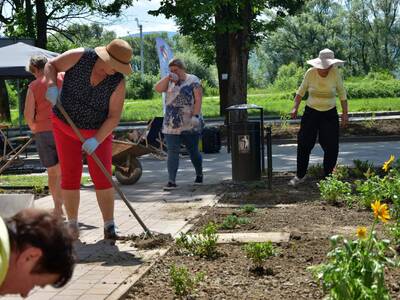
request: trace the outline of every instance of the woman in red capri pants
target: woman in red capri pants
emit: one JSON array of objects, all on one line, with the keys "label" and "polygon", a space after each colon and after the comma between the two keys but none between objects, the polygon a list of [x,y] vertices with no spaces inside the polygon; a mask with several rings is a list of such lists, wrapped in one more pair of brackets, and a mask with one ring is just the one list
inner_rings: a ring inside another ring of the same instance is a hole
[{"label": "woman in red capri pants", "polygon": [[[114,221],[114,190],[111,184],[93,160],[90,155],[95,152],[111,175],[112,149],[112,132],[119,122],[125,97],[125,83],[124,76],[132,72],[130,62],[133,50],[125,40],[115,39],[106,46],[93,49],[85,49],[81,48],[70,50],[53,59],[46,64],[45,71],[48,87],[46,97],[54,106],[58,99],[81,133],[86,140],[83,145],[79,140],[57,107],[53,107],[53,127],[61,169],[61,185],[63,198],[68,218],[68,228],[75,238],[79,238],[78,212],[80,197],[79,191],[82,172],[82,150],[88,154],[88,165],[90,174],[95,187],[97,199],[102,215],[104,223],[104,239],[117,239],[118,235]],[[65,72],[63,87],[61,92],[56,85],[56,78],[58,72]]]}]

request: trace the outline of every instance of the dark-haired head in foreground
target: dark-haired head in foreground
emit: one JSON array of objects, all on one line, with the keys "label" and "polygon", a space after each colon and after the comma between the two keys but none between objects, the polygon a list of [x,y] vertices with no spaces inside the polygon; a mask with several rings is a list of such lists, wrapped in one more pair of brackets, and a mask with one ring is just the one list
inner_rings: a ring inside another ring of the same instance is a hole
[{"label": "dark-haired head in foreground", "polygon": [[75,263],[73,251],[72,239],[61,220],[47,211],[32,208],[23,210],[14,216],[3,220],[0,217],[0,295],[11,294],[19,294],[25,298],[35,286],[43,287],[49,285],[58,288],[63,286],[71,279]]}]

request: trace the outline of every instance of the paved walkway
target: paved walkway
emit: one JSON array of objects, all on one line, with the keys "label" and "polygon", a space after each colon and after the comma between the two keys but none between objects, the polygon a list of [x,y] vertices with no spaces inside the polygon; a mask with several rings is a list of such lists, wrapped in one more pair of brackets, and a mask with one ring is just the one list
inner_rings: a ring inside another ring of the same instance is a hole
[{"label": "paved walkway", "polygon": [[[91,188],[82,190],[81,195],[81,204],[79,217],[81,224],[81,241],[76,243],[76,248],[79,261],[71,281],[67,286],[59,290],[48,287],[34,290],[28,299],[117,299],[127,291],[129,287],[159,256],[164,254],[165,249],[150,250],[146,251],[137,249],[129,242],[118,242],[114,245],[103,241],[102,224],[94,192]],[[205,185],[201,187],[195,187],[191,184],[194,178],[194,172],[188,159],[181,161],[181,169],[178,174],[178,184],[181,188],[171,193],[162,191],[162,187],[166,180],[165,162],[149,157],[140,158],[143,165],[143,174],[138,183],[132,186],[123,186],[122,189],[139,215],[150,229],[154,231],[175,235],[190,228],[190,220],[203,212],[202,208],[215,204],[214,189],[222,180],[227,180],[231,178],[230,156],[224,148],[219,154],[208,154],[204,156]],[[368,160],[376,164],[382,164],[391,154],[400,155],[400,142],[382,142],[378,143],[343,143],[340,147],[339,164],[351,164],[353,159]],[[285,145],[273,145],[273,171],[295,170],[296,162],[296,144],[287,144]],[[142,229],[121,200],[117,198],[115,214],[116,221],[120,229],[125,235],[142,233]],[[311,159],[311,163],[322,162],[322,152],[318,145],[314,150]],[[53,205],[50,197],[46,197],[36,201],[35,206],[49,208]],[[5,297],[2,299],[15,299],[20,297]]]}]

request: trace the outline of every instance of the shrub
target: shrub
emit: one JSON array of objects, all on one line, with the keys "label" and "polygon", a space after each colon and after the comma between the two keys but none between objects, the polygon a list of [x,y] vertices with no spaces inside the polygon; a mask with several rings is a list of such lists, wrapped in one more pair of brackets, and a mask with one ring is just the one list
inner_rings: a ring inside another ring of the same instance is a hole
[{"label": "shrub", "polygon": [[369,234],[367,232],[367,228],[361,227],[357,229],[357,233],[358,239],[352,241],[337,235],[330,237],[332,250],[327,255],[329,262],[308,268],[316,279],[321,281],[324,290],[328,292],[327,299],[338,300],[358,299],[363,300],[381,300],[390,299],[390,295],[385,285],[384,275],[386,267],[398,267],[398,262],[395,251],[390,246],[390,241],[378,238],[374,230],[375,226],[380,221],[385,222],[390,218],[386,204],[380,204],[380,201],[376,201],[372,207],[374,211],[374,215],[375,219]]},{"label": "shrub", "polygon": [[355,181],[356,186],[356,190],[360,196],[360,200],[365,207],[369,207],[370,204],[376,199],[383,199],[388,201],[392,201],[395,207],[400,206],[400,174],[396,169],[392,169],[382,178],[377,175],[371,176],[364,181],[359,180]]},{"label": "shrub", "polygon": [[242,210],[246,213],[248,214],[256,211],[256,207],[254,205],[250,204],[245,204],[247,205],[243,205],[241,208],[241,210]]},{"label": "shrub", "polygon": [[387,71],[383,71],[379,72],[373,71],[374,72],[369,72],[367,76],[366,75],[366,79],[377,80],[392,80],[396,78],[392,74]]},{"label": "shrub", "polygon": [[18,93],[15,86],[6,82],[7,94],[8,92],[10,107],[12,108],[16,108],[18,105]]},{"label": "shrub", "polygon": [[157,81],[156,77],[151,75],[145,74],[143,78],[142,78],[140,73],[136,72],[129,76],[127,81],[126,88],[126,99],[152,99],[154,95],[154,86]]},{"label": "shrub", "polygon": [[374,200],[378,198],[382,198],[382,186],[381,177],[380,179],[378,175],[374,175],[365,180],[366,181],[359,180],[355,181],[356,189],[359,195],[359,200],[364,207],[368,208]]},{"label": "shrub", "polygon": [[233,229],[242,224],[246,224],[249,223],[249,219],[247,218],[241,218],[235,215],[230,215],[225,218],[220,226],[220,228],[225,229]]},{"label": "shrub", "polygon": [[353,160],[354,167],[350,170],[350,175],[351,175],[356,178],[364,178],[366,173],[369,171],[367,170],[373,170],[373,163],[368,161],[369,160],[364,161],[356,159],[357,160]]},{"label": "shrub", "polygon": [[193,234],[189,233],[187,234],[181,233],[180,237],[176,238],[176,243],[177,247],[185,251],[189,252],[189,254],[198,256],[203,257],[211,258],[215,257],[217,253],[216,249],[218,237],[216,233],[217,231],[216,227],[213,223],[209,223],[203,227],[200,234]]},{"label": "shrub", "polygon": [[171,284],[173,288],[176,295],[180,297],[187,297],[193,294],[196,287],[204,278],[204,272],[198,272],[192,276],[188,270],[185,266],[179,267],[172,265],[169,272],[171,280]]},{"label": "shrub", "polygon": [[356,82],[346,82],[345,87],[347,91],[348,98],[377,98],[396,97],[400,97],[400,81],[392,79],[393,80],[373,80],[366,79]]},{"label": "shrub", "polygon": [[319,163],[312,165],[307,170],[308,175],[314,178],[319,179],[324,177],[324,172],[323,165]]},{"label": "shrub", "polygon": [[305,73],[305,69],[299,66],[295,63],[289,63],[291,64],[281,66],[278,71],[277,76],[271,88],[277,91],[294,91],[298,88],[301,83]]},{"label": "shrub", "polygon": [[340,200],[344,200],[348,201],[351,193],[351,187],[350,183],[346,182],[341,182],[336,175],[333,174],[329,176],[324,180],[322,180],[317,184],[320,190],[321,198],[329,202],[334,203],[338,202]]},{"label": "shrub", "polygon": [[397,219],[397,220],[389,225],[389,232],[393,242],[397,247],[400,251],[400,220]]},{"label": "shrub", "polygon": [[207,80],[202,80],[203,95],[206,96],[219,96],[219,88],[211,85],[209,83]]},{"label": "shrub", "polygon": [[273,246],[271,241],[267,241],[269,242],[254,242],[246,244],[243,248],[246,254],[246,257],[250,259],[255,269],[259,269],[264,267],[265,262],[269,257],[274,256],[276,252]]},{"label": "shrub", "polygon": [[45,189],[45,186],[41,185],[34,185],[33,188],[33,192],[36,194],[40,194],[44,193]]},{"label": "shrub", "polygon": [[333,171],[333,174],[338,178],[336,179],[342,180],[347,179],[349,176],[349,168],[346,166],[341,165],[337,165]]},{"label": "shrub", "polygon": [[207,81],[208,85],[211,87],[217,87],[217,81],[213,74],[212,69],[211,67],[202,62],[200,58],[195,54],[192,53],[194,52],[186,52],[182,53],[176,53],[176,57],[183,59],[184,62],[186,66],[186,69],[187,73],[193,74],[203,81],[203,80]]}]

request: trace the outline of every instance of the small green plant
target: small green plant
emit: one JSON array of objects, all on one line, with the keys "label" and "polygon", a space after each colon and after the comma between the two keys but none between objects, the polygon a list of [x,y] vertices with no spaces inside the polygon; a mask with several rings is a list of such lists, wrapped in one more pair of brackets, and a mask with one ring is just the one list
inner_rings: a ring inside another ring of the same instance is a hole
[{"label": "small green plant", "polygon": [[176,295],[181,298],[186,298],[194,294],[196,288],[200,282],[204,280],[205,274],[202,272],[198,272],[193,275],[189,273],[188,269],[184,266],[179,267],[172,265],[169,272],[171,280],[171,284],[173,288]]},{"label": "small green plant", "polygon": [[216,233],[217,233],[217,228],[214,223],[209,223],[201,229],[200,234],[193,234],[189,233],[187,234],[181,233],[180,237],[176,238],[176,243],[177,247],[185,252],[185,251],[192,255],[209,258],[214,258],[217,254],[217,249],[216,251],[218,237]]},{"label": "small green plant", "polygon": [[336,203],[340,200],[350,201],[351,187],[350,183],[339,180],[335,174],[329,176],[324,180],[322,180],[317,184],[319,188],[320,192],[321,198],[331,203]]},{"label": "small green plant", "polygon": [[34,185],[33,188],[33,192],[36,194],[40,194],[44,193],[45,189],[46,188],[42,185]]},{"label": "small green plant", "polygon": [[392,238],[392,242],[393,240],[394,245],[396,245],[397,249],[400,249],[400,224],[399,220],[397,220],[388,226],[390,235]]},{"label": "small green plant", "polygon": [[369,128],[373,128],[376,124],[376,116],[375,112],[372,112],[371,116],[364,121],[364,123],[365,127]]},{"label": "small green plant", "polygon": [[364,161],[356,159],[357,160],[353,160],[354,167],[351,170],[350,175],[351,175],[356,178],[364,178],[366,173],[371,171],[374,168],[373,163],[369,162],[368,160]]},{"label": "small green plant", "polygon": [[392,168],[398,171],[400,171],[400,158],[399,158],[395,160],[392,166]]},{"label": "small green plant", "polygon": [[242,218],[232,214],[233,215],[230,215],[225,218],[220,226],[220,228],[225,229],[233,229],[243,224],[247,224],[251,221],[247,218]]},{"label": "small green plant", "polygon": [[263,269],[266,261],[269,257],[273,256],[276,252],[272,244],[273,243],[269,241],[267,242],[254,242],[246,244],[243,248],[246,254],[246,257],[250,259],[253,265],[254,269]]},{"label": "small green plant", "polygon": [[400,206],[400,173],[396,168],[391,168],[387,161],[382,168],[386,172],[383,177],[373,174],[366,176],[366,180],[356,180],[355,182],[356,190],[362,203],[365,207],[369,207],[372,202],[376,199],[382,199],[392,201],[394,205],[394,209],[398,210],[397,209],[399,203]]},{"label": "small green plant", "polygon": [[244,205],[241,207],[241,211],[242,209],[245,213],[249,214],[256,211],[256,207],[254,205],[250,204],[245,204],[247,205]]},{"label": "small green plant", "polygon": [[309,269],[317,280],[321,281],[324,290],[328,292],[328,297],[325,299],[338,300],[358,299],[367,300],[386,300],[390,299],[390,295],[385,285],[384,275],[386,267],[397,267],[399,266],[395,250],[390,247],[390,241],[378,238],[374,229],[379,220],[385,223],[390,218],[386,204],[380,204],[380,200],[372,204],[375,219],[369,234],[366,227],[361,227],[357,229],[358,240],[349,240],[338,235],[333,236],[330,238],[332,249],[328,254],[328,262],[320,265],[310,267]]},{"label": "small green plant", "polygon": [[341,165],[337,165],[334,170],[333,173],[338,178],[336,179],[343,180],[349,178],[349,168],[346,166]]},{"label": "small green plant", "polygon": [[324,174],[324,172],[323,165],[319,163],[312,165],[309,167],[307,172],[309,176],[318,179],[323,178]]},{"label": "small green plant", "polygon": [[280,114],[280,128],[283,130],[287,130],[289,126],[289,121],[291,118],[290,114],[282,112]]}]

